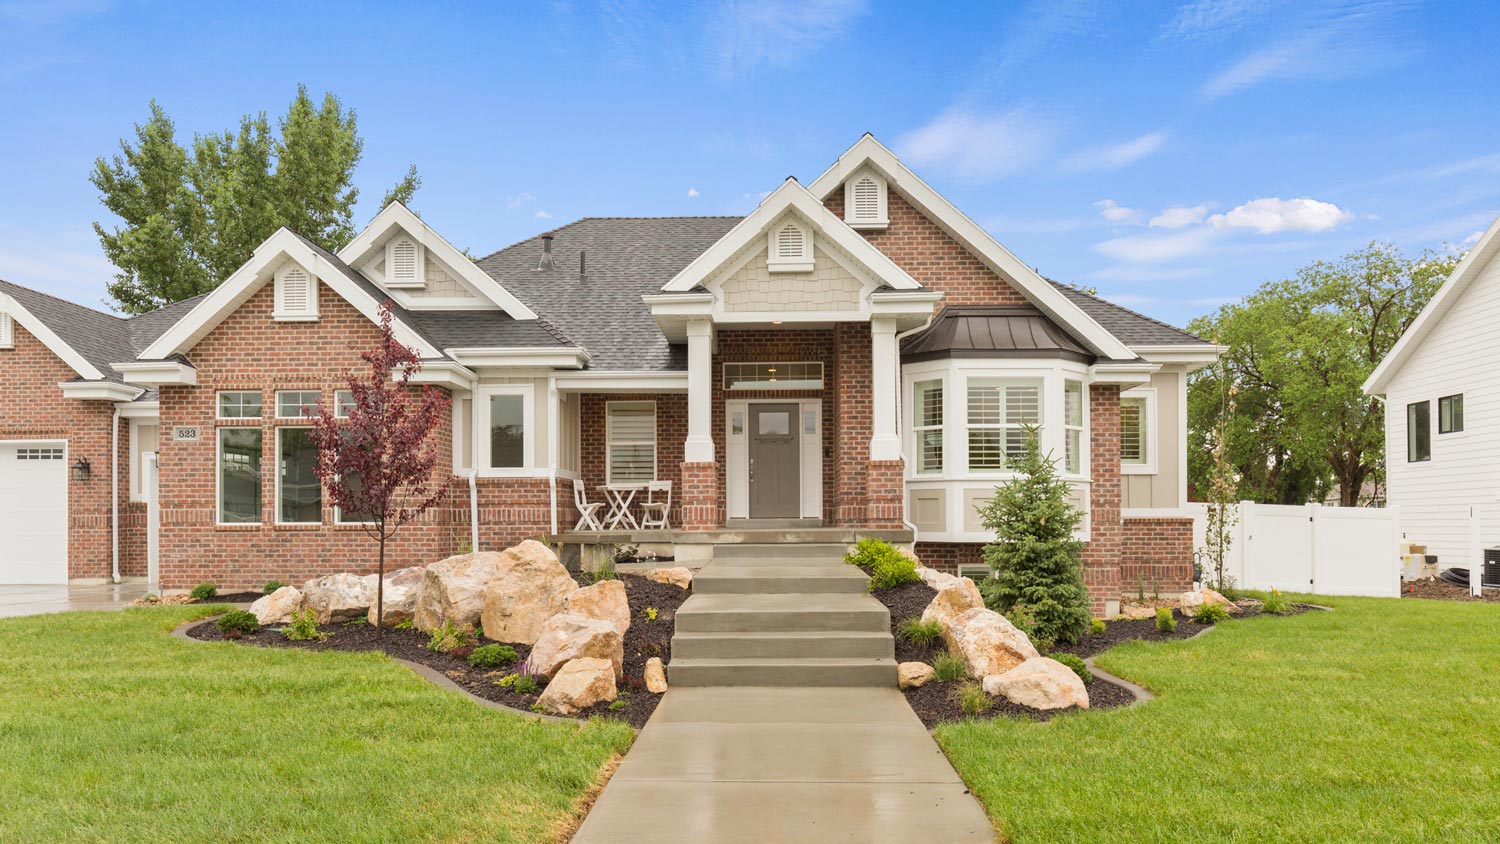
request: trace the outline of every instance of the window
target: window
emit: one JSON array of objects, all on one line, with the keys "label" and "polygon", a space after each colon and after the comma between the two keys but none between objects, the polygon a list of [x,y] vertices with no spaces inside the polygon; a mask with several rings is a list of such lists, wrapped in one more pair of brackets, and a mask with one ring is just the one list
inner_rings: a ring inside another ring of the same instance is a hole
[{"label": "window", "polygon": [[[354,512],[345,512],[340,508],[336,508],[336,521],[341,524],[365,524],[374,521],[368,514]],[[346,480],[346,485],[351,492],[357,492],[360,488],[361,483],[360,478],[354,477]]]},{"label": "window", "polygon": [[258,391],[227,391],[218,393],[218,418],[225,419],[248,418],[258,418],[262,416],[262,394]]},{"label": "window", "polygon": [[314,471],[318,458],[318,449],[309,434],[309,428],[278,428],[277,521],[284,524],[315,524],[321,522],[321,484]]},{"label": "window", "polygon": [[530,386],[514,385],[481,388],[474,401],[475,431],[479,453],[475,457],[479,470],[492,476],[512,474],[530,468],[532,452],[530,422],[532,415],[532,392]]},{"label": "window", "polygon": [[812,237],[809,229],[796,219],[789,218],[777,224],[773,229],[769,238],[767,265],[771,272],[797,271],[811,271],[814,267]]},{"label": "window", "polygon": [[819,362],[773,362],[769,363],[727,363],[723,365],[723,382],[725,390],[818,390],[823,388],[824,382],[823,364]]},{"label": "window", "polygon": [[607,443],[607,475],[609,483],[644,483],[656,479],[656,434],[655,403],[647,401],[631,402],[610,402],[607,406],[606,435]]},{"label": "window", "polygon": [[420,247],[412,238],[399,236],[390,241],[387,247],[387,253],[385,279],[388,286],[397,287],[420,287],[424,285],[423,261]]},{"label": "window", "polygon": [[1042,424],[1042,388],[1039,381],[1011,381],[987,378],[970,378],[967,385],[968,465],[972,472],[997,472],[1007,470],[1012,462],[1024,454],[1029,434],[1026,428]]},{"label": "window", "polygon": [[289,263],[275,274],[274,285],[275,289],[273,319],[284,321],[309,321],[318,319],[316,279],[307,271],[295,263]]},{"label": "window", "polygon": [[14,329],[13,318],[7,313],[0,312],[0,349],[8,349],[13,348],[14,342]]},{"label": "window", "polygon": [[887,186],[885,180],[871,170],[866,169],[856,174],[845,183],[845,222],[856,229],[867,228],[883,228],[888,224],[887,201]]},{"label": "window", "polygon": [[354,406],[354,399],[353,392],[349,390],[335,390],[335,403],[334,412],[336,418],[345,419],[349,418],[350,409]]},{"label": "window", "polygon": [[914,386],[913,416],[916,441],[916,474],[942,473],[943,469],[943,382],[939,380],[917,382]]},{"label": "window", "polygon": [[1463,394],[1458,394],[1439,398],[1439,433],[1444,434],[1456,433],[1464,431],[1463,400]]},{"label": "window", "polygon": [[1155,390],[1150,388],[1138,388],[1122,393],[1120,400],[1120,441],[1122,471],[1128,474],[1152,474],[1155,470]]},{"label": "window", "polygon": [[320,400],[320,392],[315,390],[305,391],[277,391],[276,396],[276,414],[278,418],[308,418],[316,415],[318,404]]},{"label": "window", "polygon": [[218,521],[224,524],[258,524],[261,519],[261,487],[260,476],[262,433],[261,428],[247,427],[227,427],[218,429],[219,458]]},{"label": "window", "polygon": [[1408,462],[1424,462],[1431,460],[1431,410],[1429,401],[1407,404],[1407,440]]},{"label": "window", "polygon": [[1065,470],[1066,474],[1082,474],[1082,452],[1084,440],[1084,390],[1082,381],[1070,380],[1064,381]]}]

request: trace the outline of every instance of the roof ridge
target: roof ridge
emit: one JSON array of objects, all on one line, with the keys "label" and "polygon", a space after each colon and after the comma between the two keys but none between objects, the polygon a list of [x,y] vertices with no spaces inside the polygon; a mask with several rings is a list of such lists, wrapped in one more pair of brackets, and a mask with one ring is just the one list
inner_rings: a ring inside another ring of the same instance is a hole
[{"label": "roof ridge", "polygon": [[675,220],[736,220],[743,219],[743,215],[689,215],[667,216],[609,216],[585,216],[529,236],[501,247],[491,252],[473,259],[475,263],[486,260],[508,250],[545,236],[555,234],[578,224],[591,221],[648,220],[656,221]]},{"label": "roof ridge", "polygon": [[1210,342],[1180,327],[1137,311],[1079,288],[1073,285],[1061,282],[1044,276],[1045,280],[1062,290],[1073,292],[1148,321],[1152,323],[1175,331],[1200,342],[1207,343]]}]

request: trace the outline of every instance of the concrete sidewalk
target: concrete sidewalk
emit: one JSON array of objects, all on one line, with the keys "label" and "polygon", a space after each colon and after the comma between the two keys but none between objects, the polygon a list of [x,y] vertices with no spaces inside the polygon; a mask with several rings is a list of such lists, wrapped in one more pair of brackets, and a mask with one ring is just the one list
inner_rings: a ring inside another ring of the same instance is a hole
[{"label": "concrete sidewalk", "polygon": [[790,844],[892,844],[914,842],[994,842],[994,835],[986,816],[902,696],[895,688],[681,688],[670,690],[573,839],[573,844]]},{"label": "concrete sidewalk", "polygon": [[12,586],[0,585],[0,618],[79,610],[95,610],[118,609],[147,593],[147,584],[143,582],[128,582],[120,584],[108,584],[84,586]]}]

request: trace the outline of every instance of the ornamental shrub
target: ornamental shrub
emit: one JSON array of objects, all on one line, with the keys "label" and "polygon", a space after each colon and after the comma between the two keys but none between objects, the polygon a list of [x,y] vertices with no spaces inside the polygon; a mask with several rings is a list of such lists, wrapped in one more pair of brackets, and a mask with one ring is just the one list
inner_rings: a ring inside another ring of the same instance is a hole
[{"label": "ornamental shrub", "polygon": [[216,627],[228,637],[237,639],[241,636],[258,632],[260,628],[260,623],[254,614],[245,610],[233,610],[219,617],[216,622]]},{"label": "ornamental shrub", "polygon": [[308,641],[321,640],[327,638],[327,634],[320,632],[317,626],[315,610],[305,609],[293,613],[283,632],[287,639],[294,641]]},{"label": "ornamental shrub", "polygon": [[903,554],[888,542],[872,538],[864,538],[857,542],[854,550],[845,555],[845,562],[859,567],[870,575],[869,591],[877,591],[919,581],[915,561]]},{"label": "ornamental shrub", "polygon": [[1290,608],[1290,602],[1282,592],[1278,590],[1273,590],[1263,598],[1262,611],[1266,613],[1279,615],[1289,612]]},{"label": "ornamental shrub", "polygon": [[193,600],[200,601],[205,601],[213,598],[217,595],[218,589],[216,584],[209,582],[197,584],[190,592],[190,596]]},{"label": "ornamental shrub", "polygon": [[946,653],[940,655],[933,661],[934,677],[937,681],[944,682],[962,679],[967,676],[967,668],[963,659],[952,654]]},{"label": "ornamental shrub", "polygon": [[1103,635],[1107,630],[1107,625],[1104,619],[1095,618],[1090,620],[1090,633],[1094,635]]},{"label": "ornamental shrub", "polygon": [[496,644],[492,643],[475,648],[468,658],[468,664],[472,667],[478,669],[492,669],[513,663],[518,659],[518,655],[514,648],[508,645]]},{"label": "ornamental shrub", "polygon": [[262,588],[262,593],[269,595],[290,584],[274,579],[266,582]]},{"label": "ornamental shrub", "polygon": [[1157,609],[1155,618],[1157,629],[1161,632],[1166,633],[1170,633],[1175,631],[1177,623],[1170,608],[1163,607]]},{"label": "ornamental shrub", "polygon": [[1214,624],[1227,620],[1230,616],[1224,605],[1204,603],[1194,609],[1192,619],[1194,623],[1207,625]]},{"label": "ornamental shrub", "polygon": [[979,682],[971,680],[961,683],[952,690],[951,696],[965,715],[970,716],[976,716],[988,710],[992,706],[992,701]]},{"label": "ornamental shrub", "polygon": [[456,624],[450,619],[444,621],[442,625],[432,631],[427,647],[434,652],[443,653],[451,653],[460,648],[467,648],[472,649],[477,640],[473,632]]},{"label": "ornamental shrub", "polygon": [[1083,659],[1073,654],[1067,653],[1053,654],[1052,658],[1070,668],[1086,684],[1093,678],[1087,667]]},{"label": "ornamental shrub", "polygon": [[941,622],[935,620],[924,622],[917,616],[912,616],[903,620],[898,627],[897,636],[904,640],[925,647],[930,647],[941,639],[943,631]]}]

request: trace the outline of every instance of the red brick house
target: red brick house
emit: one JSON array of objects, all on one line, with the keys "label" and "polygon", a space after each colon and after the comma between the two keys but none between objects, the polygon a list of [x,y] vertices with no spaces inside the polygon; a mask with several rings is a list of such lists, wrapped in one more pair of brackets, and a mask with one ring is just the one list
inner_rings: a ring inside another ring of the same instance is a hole
[{"label": "red brick house", "polygon": [[1083,511],[1088,581],[1098,603],[1144,584],[1179,590],[1191,577],[1191,523],[1185,505],[1185,375],[1215,358],[1217,348],[1187,333],[1037,275],[867,134],[808,186],[789,178],[745,218],[587,218],[471,261],[404,207],[393,204],[335,256],[287,229],[278,232],[212,294],[126,320],[0,282],[0,534],[23,537],[0,545],[0,582],[60,582],[149,575],[170,589],[209,579],[232,588],[366,566],[369,540],[330,505],[314,477],[301,407],[336,400],[344,375],[375,340],[379,304],[391,300],[397,336],[425,359],[417,380],[451,392],[453,409],[436,436],[453,463],[440,469],[450,500],[397,538],[397,562],[426,562],[471,546],[498,547],[535,534],[569,534],[576,524],[575,481],[594,499],[602,484],[671,480],[670,531],[635,538],[678,547],[682,557],[727,531],[765,525],[874,533],[910,543],[932,567],[974,565],[986,536],[973,510],[1002,479],[1030,424],[1071,482]]}]

